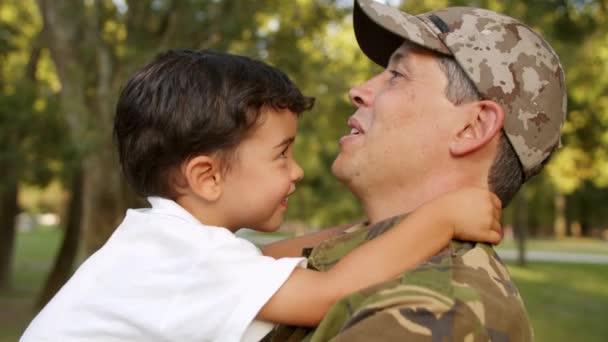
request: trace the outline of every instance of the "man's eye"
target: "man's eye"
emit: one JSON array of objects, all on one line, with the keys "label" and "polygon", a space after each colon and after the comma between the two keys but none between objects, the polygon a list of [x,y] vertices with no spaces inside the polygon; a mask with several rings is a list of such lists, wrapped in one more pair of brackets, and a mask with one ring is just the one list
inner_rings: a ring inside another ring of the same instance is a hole
[{"label": "man's eye", "polygon": [[391,85],[399,81],[403,76],[404,75],[395,70],[388,70],[390,74],[390,78],[388,80],[389,84],[391,84]]},{"label": "man's eye", "polygon": [[402,76],[404,75],[399,72],[395,70],[389,70],[389,71],[391,75],[391,80],[392,80],[399,77],[404,77]]}]

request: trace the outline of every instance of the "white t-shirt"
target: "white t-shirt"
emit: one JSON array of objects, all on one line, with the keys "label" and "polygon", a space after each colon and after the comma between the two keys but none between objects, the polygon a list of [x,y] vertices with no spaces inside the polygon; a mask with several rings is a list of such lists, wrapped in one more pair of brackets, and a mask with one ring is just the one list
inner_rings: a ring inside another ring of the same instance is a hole
[{"label": "white t-shirt", "polygon": [[305,258],[276,259],[264,256],[256,246],[221,227],[204,226],[177,203],[166,199],[150,197],[151,209],[128,210],[124,220],[105,245],[82,264],[71,279],[35,318],[22,336],[22,341],[243,341],[245,336],[254,340],[263,337],[273,326],[264,322],[252,322],[261,308],[287,279],[295,267],[304,265]]}]

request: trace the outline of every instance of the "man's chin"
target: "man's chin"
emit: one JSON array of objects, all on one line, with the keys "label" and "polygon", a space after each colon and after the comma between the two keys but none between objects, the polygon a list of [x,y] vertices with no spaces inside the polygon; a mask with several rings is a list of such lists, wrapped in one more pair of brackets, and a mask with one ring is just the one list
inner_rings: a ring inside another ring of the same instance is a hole
[{"label": "man's chin", "polygon": [[331,168],[332,173],[336,179],[345,184],[348,184],[349,177],[348,166],[344,157],[339,154],[334,161]]},{"label": "man's chin", "polygon": [[332,164],[331,169],[332,173],[338,180],[341,174],[341,168],[340,155],[338,155]]}]

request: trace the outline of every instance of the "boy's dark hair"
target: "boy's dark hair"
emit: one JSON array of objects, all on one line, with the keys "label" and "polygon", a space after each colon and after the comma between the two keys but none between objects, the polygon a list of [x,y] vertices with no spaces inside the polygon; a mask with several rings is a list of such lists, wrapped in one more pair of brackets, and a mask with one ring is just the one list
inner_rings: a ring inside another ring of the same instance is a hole
[{"label": "boy's dark hair", "polygon": [[201,154],[214,154],[224,159],[228,158],[254,125],[258,122],[264,108],[276,110],[287,109],[297,114],[311,108],[314,102],[313,98],[303,96],[301,92],[283,72],[262,62],[245,57],[212,51],[172,50],[160,54],[150,63],[137,72],[124,84],[119,97],[114,124],[114,134],[118,147],[120,163],[127,180],[140,196],[158,196],[172,198],[176,197],[174,172],[184,161]]}]

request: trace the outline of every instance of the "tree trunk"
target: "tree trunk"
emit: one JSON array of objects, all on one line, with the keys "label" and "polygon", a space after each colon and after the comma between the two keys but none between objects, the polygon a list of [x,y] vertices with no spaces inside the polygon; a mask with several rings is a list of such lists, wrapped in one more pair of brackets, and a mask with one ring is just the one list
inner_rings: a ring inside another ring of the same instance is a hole
[{"label": "tree trunk", "polygon": [[[24,163],[23,158],[11,158],[9,152],[9,158],[4,157],[0,164],[0,170],[2,170],[2,186],[0,186],[0,289],[6,289],[10,288],[15,239],[16,235],[16,218],[19,212],[18,199],[19,181]],[[40,41],[42,36],[38,35],[33,41],[32,48],[28,61],[25,67],[24,77],[34,84],[36,81],[36,72],[41,53]],[[8,141],[3,138],[2,143],[17,149],[12,152],[17,155],[24,155],[28,153],[21,149],[23,141],[27,139],[26,128],[20,128],[9,133]],[[1,78],[0,80],[0,87],[4,86]]]},{"label": "tree trunk", "polygon": [[567,226],[566,213],[566,200],[565,195],[560,193],[556,193],[554,199],[555,212],[554,229],[554,237],[558,239],[564,238],[566,235]]},{"label": "tree trunk", "polygon": [[521,190],[517,197],[516,204],[513,212],[514,216],[515,216],[513,220],[514,224],[514,232],[516,237],[517,243],[518,255],[517,264],[521,266],[525,266],[527,262],[526,257],[526,233],[528,226],[528,206],[527,199],[524,192]]},{"label": "tree trunk", "polygon": [[85,243],[85,249],[86,255],[90,255],[100,248],[107,240],[114,231],[120,222],[125,212],[126,205],[121,187],[125,186],[120,177],[119,166],[112,152],[108,151],[106,146],[106,151],[101,151],[92,156],[87,157],[85,164],[83,203],[83,227]]},{"label": "tree trunk", "polygon": [[[113,67],[108,49],[100,38],[100,27],[98,23],[97,10],[101,3],[95,1],[92,11],[84,11],[83,2],[67,0],[37,0],[43,16],[45,29],[50,50],[62,87],[61,97],[72,140],[76,146],[87,146],[79,152],[83,167],[82,216],[82,229],[85,240],[85,252],[90,254],[97,250],[113,232],[124,212],[124,182],[120,182],[120,170],[113,152],[112,135],[112,125],[113,111],[111,107],[114,102]],[[83,89],[91,89],[95,91],[85,93]],[[94,59],[89,58],[94,50]],[[91,70],[90,65],[96,66]],[[88,17],[83,17],[88,12]]]},{"label": "tree trunk", "polygon": [[73,268],[77,255],[80,238],[82,211],[82,172],[79,168],[75,173],[72,180],[70,201],[68,207],[67,220],[64,232],[63,240],[52,270],[48,276],[43,289],[38,298],[36,304],[36,312],[44,307],[48,302],[68,280],[72,273]]},{"label": "tree trunk", "polygon": [[7,180],[14,180],[8,184],[0,193],[0,290],[4,290],[10,288],[13,255],[15,240],[15,221],[19,210],[17,200],[18,186],[16,178],[8,175]]},{"label": "tree trunk", "polygon": [[127,185],[122,181],[118,158],[112,138],[115,101],[119,86],[115,81],[116,71],[112,56],[111,49],[101,38],[102,24],[100,15],[103,10],[101,1],[94,1],[94,10],[91,15],[92,19],[89,25],[89,39],[93,44],[96,53],[95,86],[95,95],[89,99],[89,111],[96,123],[96,140],[95,153],[87,156],[85,161],[83,226],[85,233],[85,250],[88,255],[92,254],[102,246],[114,231],[121,220],[127,207],[123,190]]}]

